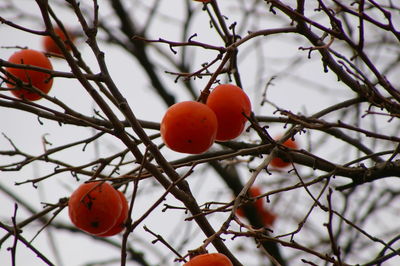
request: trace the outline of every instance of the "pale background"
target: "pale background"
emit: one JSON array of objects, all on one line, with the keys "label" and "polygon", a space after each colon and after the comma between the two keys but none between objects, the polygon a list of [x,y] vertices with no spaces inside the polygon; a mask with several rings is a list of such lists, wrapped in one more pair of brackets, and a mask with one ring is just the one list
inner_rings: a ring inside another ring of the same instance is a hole
[{"label": "pale background", "polygon": [[[318,54],[314,54],[305,64],[300,64],[287,72],[288,62],[282,59],[294,56],[306,58],[308,52],[298,50],[298,45],[293,45],[289,37],[268,37],[268,41],[260,42],[265,52],[265,66],[264,73],[257,73],[256,68],[260,59],[255,57],[255,53],[249,52],[240,64],[242,81],[246,91],[251,99],[256,115],[275,115],[273,106],[266,104],[262,108],[259,104],[264,83],[267,77],[278,76],[269,90],[268,99],[280,107],[296,112],[311,114],[339,101],[353,97],[347,90],[337,83],[336,78],[330,73],[323,73]],[[0,107],[0,132],[5,134],[22,150],[35,156],[43,152],[42,135],[55,147],[93,135],[92,130],[64,125],[60,127],[57,123],[45,120],[41,126],[35,116],[19,111]],[[105,53],[112,78],[124,94],[136,115],[140,119],[159,122],[167,107],[154,93],[149,82],[138,67],[135,61],[118,48],[102,43],[102,48]],[[204,236],[195,227],[182,222],[186,215],[180,211],[161,212],[162,205],[139,228],[129,239],[136,250],[145,252],[147,261],[158,262],[163,255],[167,260],[164,265],[172,265],[171,252],[159,243],[151,244],[153,237],[142,229],[143,225],[160,234],[176,246],[189,234],[194,235],[189,248],[198,248]],[[17,172],[0,172],[0,183],[12,190],[37,210],[41,209],[40,202],[56,203],[60,197],[67,197],[78,184],[69,174],[61,174],[40,183],[37,189],[33,189],[31,184],[14,186],[15,182],[22,181],[51,172],[53,165],[48,166],[32,164]],[[90,237],[65,231],[52,234],[61,259],[57,264],[68,266],[84,265],[88,262],[100,261],[104,258],[119,258],[119,250],[95,241]],[[200,202],[213,201],[229,201],[232,196],[227,190],[221,190],[224,185],[211,170],[204,171],[204,167],[198,167],[189,180]],[[57,78],[49,95],[59,98],[76,110],[88,115],[93,114],[93,102],[77,81]],[[179,21],[183,1],[177,0],[160,1],[158,12],[164,14],[166,19],[156,21],[149,31],[152,38],[179,39],[179,34],[176,30],[175,20]],[[0,24],[0,58],[6,59],[16,50],[4,48],[18,45],[40,50],[42,38],[21,32],[2,24]],[[82,146],[57,155],[58,159],[80,164],[122,148],[118,140],[109,137],[98,143],[98,152],[90,145],[83,153]],[[195,40],[221,45],[220,41],[209,27],[207,15],[201,11],[202,3],[193,2],[196,12],[196,21],[191,26],[190,32],[199,34]],[[140,189],[141,197],[136,203],[133,215],[139,217],[158,197],[164,191],[153,186],[152,180],[141,183]],[[17,265],[26,265],[35,266],[44,264],[19,242],[17,252]],[[9,223],[14,211],[14,203],[5,195],[0,193],[0,220]],[[50,258],[56,258],[50,244],[48,231],[44,230],[34,241],[34,245]],[[181,85],[174,83],[174,77],[163,73],[162,78],[179,101],[189,99],[189,95],[183,90]],[[199,49],[195,49],[194,65],[198,67],[203,63],[214,58],[215,54]],[[78,44],[82,53],[90,66],[96,71],[96,64],[90,50],[83,40],[79,39]],[[6,248],[12,245],[14,238],[10,238],[0,249],[0,265],[10,265],[10,255]],[[286,220],[278,218],[275,229],[278,233],[288,231],[296,226],[295,220]],[[239,254],[239,259],[251,266],[263,265],[254,254]],[[147,8],[136,1],[132,1],[130,10],[142,18],[148,12]],[[235,8],[220,1],[221,10],[228,15],[231,22],[237,20]],[[27,12],[36,15],[40,14],[33,1],[21,0],[17,5],[22,5]],[[64,18],[67,25],[73,28],[79,26],[75,18],[68,13],[59,10],[60,17]],[[28,240],[40,229],[41,225],[34,223],[24,230],[24,235]],[[68,64],[59,60],[52,60],[54,69],[68,71]],[[303,208],[288,198],[285,213],[291,213],[291,208]],[[329,156],[332,150],[318,148],[313,142],[316,153],[322,156]],[[0,150],[10,149],[10,143],[0,135]],[[108,7],[107,1],[99,1],[101,15],[105,17]],[[69,223],[66,209],[54,220]],[[163,153],[170,159],[182,157],[164,148]],[[269,131],[277,134],[284,131],[282,126],[272,125]],[[206,83],[207,79],[198,80],[194,82],[199,92]],[[274,27],[277,21],[262,21],[258,22],[266,27]],[[297,140],[304,146],[311,145],[306,135]],[[21,218],[30,216],[23,208],[19,208],[17,216]],[[40,24],[22,21],[25,26],[40,29]],[[169,69],[168,64],[160,60],[160,73]],[[315,227],[322,227],[325,216],[321,213],[321,221],[315,221]],[[210,219],[216,224],[225,216],[221,214]],[[11,20],[11,16],[0,9],[0,15]],[[169,197],[165,203],[179,205],[175,200]],[[270,176],[260,176],[257,182],[262,182],[261,178],[274,178],[277,172]],[[290,249],[283,249],[284,256],[290,256]],[[0,164],[7,164],[7,157],[3,156]],[[346,148],[343,146],[333,146],[335,151]],[[348,155],[343,153],[343,158],[337,158],[338,163]],[[168,50],[167,45],[159,44],[164,50]],[[246,172],[243,175],[244,180],[251,174]],[[116,236],[112,240],[119,241],[122,237]],[[372,226],[383,226],[387,225],[377,224]],[[310,45],[304,41],[303,46]],[[40,100],[39,104],[47,104]]]}]

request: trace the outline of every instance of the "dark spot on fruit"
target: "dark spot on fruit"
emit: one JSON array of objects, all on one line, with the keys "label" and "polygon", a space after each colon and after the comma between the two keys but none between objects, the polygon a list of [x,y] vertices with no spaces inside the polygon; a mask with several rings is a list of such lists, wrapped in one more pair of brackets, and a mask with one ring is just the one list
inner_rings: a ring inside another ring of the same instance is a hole
[{"label": "dark spot on fruit", "polygon": [[90,223],[91,227],[96,228],[98,228],[100,224],[99,221],[93,221]]},{"label": "dark spot on fruit", "polygon": [[86,206],[90,211],[93,205],[93,201],[91,200],[89,200],[86,204]]},{"label": "dark spot on fruit", "polygon": [[92,207],[94,203],[95,198],[96,199],[95,197],[91,197],[90,195],[87,195],[83,201],[84,201],[84,203],[89,210],[91,210]]}]

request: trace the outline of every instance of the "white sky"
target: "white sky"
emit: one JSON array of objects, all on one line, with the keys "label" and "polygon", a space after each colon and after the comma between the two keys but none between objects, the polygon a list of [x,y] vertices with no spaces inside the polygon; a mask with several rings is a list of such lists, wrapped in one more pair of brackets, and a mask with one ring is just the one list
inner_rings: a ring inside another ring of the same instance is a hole
[{"label": "white sky", "polygon": [[[265,48],[265,71],[261,79],[256,71],[260,59],[251,52],[239,66],[241,71],[244,88],[252,100],[256,114],[272,116],[275,109],[269,105],[261,107],[257,104],[260,99],[260,91],[268,77],[279,75],[269,93],[269,99],[280,107],[307,114],[311,114],[341,100],[354,97],[338,83],[331,73],[322,73],[318,54],[313,54],[307,65],[301,64],[290,73],[284,72],[288,65],[282,58],[288,58],[292,56],[307,57],[307,51],[299,51],[289,37],[272,37],[260,43]],[[160,122],[166,107],[155,95],[146,77],[137,67],[137,63],[118,48],[103,44],[102,48],[105,53],[112,78],[128,100],[138,119]],[[10,137],[21,150],[34,155],[40,154],[43,150],[41,138],[44,134],[54,147],[92,135],[91,130],[66,125],[59,127],[57,123],[43,120],[44,126],[40,125],[35,116],[19,111],[0,108],[0,131]],[[57,202],[59,198],[67,196],[79,184],[68,174],[58,175],[41,183],[38,189],[33,189],[30,184],[13,186],[14,182],[48,174],[54,166],[44,167],[37,167],[33,164],[18,172],[0,172],[0,183],[7,186],[37,209],[41,209],[40,202]],[[56,233],[56,245],[59,249],[64,266],[77,266],[89,261],[109,258],[111,254],[118,259],[119,251],[103,244],[98,244],[89,237],[68,232]],[[196,172],[189,180],[200,202],[213,201],[228,201],[232,195],[221,189],[224,185],[216,178],[211,170],[203,172],[203,167],[197,167]],[[56,79],[50,94],[62,100],[69,105],[87,115],[92,114],[93,103],[77,81],[64,79]],[[176,245],[183,238],[181,225],[185,215],[179,211],[168,211],[163,213],[159,210],[151,215],[144,224]],[[5,47],[19,45],[41,50],[41,38],[12,29],[1,23],[0,32],[0,46]],[[146,253],[146,259],[152,262],[159,254],[169,254],[168,250],[159,243],[153,245],[149,242],[154,238],[139,227],[138,231],[131,240],[133,247]],[[193,1],[196,11],[196,20],[191,26],[190,33],[198,33],[196,40],[222,45],[208,25],[207,15],[201,11],[202,4]],[[150,37],[178,40],[179,36],[174,21],[166,19],[152,25]],[[142,213],[156,200],[162,191],[155,189],[150,181],[144,181],[140,188],[142,195],[137,202],[137,213]],[[97,158],[94,150],[91,146],[83,153],[80,147],[56,156],[71,163],[82,163]],[[17,265],[44,265],[33,254],[20,243],[17,252]],[[179,18],[181,11],[182,0],[161,1],[159,10],[162,14]],[[14,205],[6,196],[0,193],[1,210],[0,221],[8,222],[13,213]],[[179,100],[187,100],[189,96],[182,90],[182,86],[173,82],[174,78],[165,74],[161,78],[167,85],[169,90],[175,92]],[[99,146],[102,154],[120,150],[122,146],[118,140],[108,137],[106,141],[100,141]],[[34,243],[50,258],[54,258],[46,233],[41,233]],[[194,62],[198,68],[201,63],[212,60],[215,54],[197,48]],[[0,265],[10,265],[10,255],[6,248],[12,244],[12,237],[0,248]],[[89,49],[81,39],[79,45],[82,53],[90,66],[96,69],[96,65]],[[219,1],[222,12],[229,15],[229,22],[234,21],[237,16],[236,10],[223,1]],[[276,230],[283,232],[295,227],[295,220],[282,222],[278,218]],[[246,266],[258,266],[257,257],[252,254],[240,254],[239,257],[249,262]],[[76,19],[68,13],[59,13],[70,27],[78,27]],[[190,232],[196,232],[197,236],[189,248],[197,248],[204,236],[193,226]],[[132,1],[131,11],[144,18],[145,7],[141,6],[136,7],[137,1]],[[23,0],[18,3],[35,15],[34,1]],[[35,224],[23,233],[28,240],[38,231],[39,225]],[[56,70],[69,71],[65,62],[53,60],[53,65]],[[0,48],[0,58],[7,59],[15,50]],[[107,8],[106,1],[99,1],[101,14],[106,21]],[[5,138],[0,136],[0,150],[10,149],[10,145]],[[55,219],[69,223],[66,210]],[[208,79],[196,80],[196,88],[200,91]],[[276,21],[259,21],[265,27],[275,27]],[[168,159],[181,157],[181,155],[164,150]],[[279,133],[283,130],[281,126],[274,125],[269,129],[273,133]],[[217,226],[223,215],[217,215],[210,220]],[[333,152],[329,150],[320,150],[316,147],[319,154],[328,156]],[[21,207],[17,212],[20,219],[28,215]],[[307,137],[299,137],[300,144],[307,145]],[[168,65],[160,60],[160,69],[167,70]],[[10,14],[0,10],[0,16],[11,18]],[[167,203],[181,205],[169,197]],[[0,164],[7,163],[7,157],[2,157]],[[168,50],[166,45],[160,44],[161,49]],[[244,172],[243,179],[247,178],[249,173]],[[297,204],[296,208],[306,208]],[[305,40],[302,45],[309,46]],[[339,145],[338,150],[346,147]],[[48,104],[41,100],[39,104]],[[121,238],[115,237],[116,242]]]}]

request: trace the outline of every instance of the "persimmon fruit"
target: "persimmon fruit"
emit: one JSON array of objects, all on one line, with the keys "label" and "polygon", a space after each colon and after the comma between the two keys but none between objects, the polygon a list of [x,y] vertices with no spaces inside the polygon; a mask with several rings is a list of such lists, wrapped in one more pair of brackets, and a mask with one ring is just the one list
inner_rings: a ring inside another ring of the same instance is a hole
[{"label": "persimmon fruit", "polygon": [[[275,157],[271,160],[270,165],[277,168],[284,168],[290,165],[291,163],[288,161],[286,161],[279,157]],[[283,143],[283,146],[293,149],[298,149],[298,145],[296,141],[295,141],[290,138]]]},{"label": "persimmon fruit", "polygon": [[[43,47],[46,52],[55,54],[59,55],[63,55],[61,50],[54,40],[49,36],[44,36],[43,39],[42,43]],[[63,41],[65,45],[67,50],[71,50],[71,46],[68,42],[68,38],[72,43],[75,39],[74,35],[70,33],[70,31],[66,29],[66,35],[64,32],[61,28],[57,27],[54,27],[54,31],[57,36]]]},{"label": "persimmon fruit", "polygon": [[[249,195],[252,197],[256,197],[262,194],[260,188],[257,186],[252,186],[249,190]],[[264,207],[264,203],[262,198],[259,198],[253,203],[257,211],[261,213],[263,211]],[[244,217],[244,212],[242,208],[238,208],[236,211],[237,215]]]},{"label": "persimmon fruit", "polygon": [[274,223],[277,217],[277,215],[271,211],[267,209],[263,209],[261,213],[262,217],[263,224],[266,226],[272,226]]},{"label": "persimmon fruit", "polygon": [[[260,216],[264,225],[267,226],[272,226],[277,218],[276,214],[269,210],[265,208],[263,199],[259,198],[253,203],[249,204],[253,204],[256,210]],[[249,190],[249,195],[252,197],[256,197],[262,194],[261,189],[257,186],[252,186]],[[235,211],[237,215],[243,217],[245,216],[243,208],[239,208]]]},{"label": "persimmon fruit", "polygon": [[117,234],[121,232],[125,229],[125,223],[128,217],[129,206],[127,200],[125,196],[121,191],[117,190],[119,196],[121,201],[122,207],[121,213],[114,226],[110,229],[104,233],[100,234],[95,235],[97,236],[104,237],[112,236]]},{"label": "persimmon fruit", "polygon": [[[31,85],[46,94],[50,91],[53,83],[53,80],[50,74],[39,71],[12,67],[7,67],[6,70],[11,74],[25,83]],[[41,52],[35,50],[29,49],[24,49],[14,53],[8,60],[10,63],[27,65],[44,68],[49,70],[53,70],[52,64],[48,58]],[[40,94],[28,89],[24,88],[16,88],[16,83],[10,76],[8,79],[7,86],[12,89],[11,91],[14,96],[21,99],[25,99],[31,101],[35,101],[41,99],[42,97]]]},{"label": "persimmon fruit", "polygon": [[73,224],[80,229],[90,234],[97,235],[105,234],[105,233],[116,225],[117,221],[120,216],[123,209],[120,196],[117,191],[110,184],[100,181],[95,182],[85,183],[77,188],[71,195],[68,204],[68,210],[69,216]]},{"label": "persimmon fruit", "polygon": [[207,99],[206,104],[213,110],[217,117],[218,125],[216,140],[221,141],[227,141],[238,137],[243,131],[247,120],[246,116],[250,116],[251,110],[251,103],[245,92],[238,86],[230,84],[221,84],[214,88],[210,93]]},{"label": "persimmon fruit", "polygon": [[227,256],[221,253],[211,253],[207,254],[204,254],[193,257],[190,261],[184,264],[184,266],[233,266],[233,264]]},{"label": "persimmon fruit", "polygon": [[170,106],[167,110],[161,122],[160,129],[161,136],[165,144],[172,150],[183,153],[194,154],[199,154],[208,150],[212,145],[215,139],[218,124],[216,116],[212,110],[206,105],[202,103],[194,101],[183,101]]}]

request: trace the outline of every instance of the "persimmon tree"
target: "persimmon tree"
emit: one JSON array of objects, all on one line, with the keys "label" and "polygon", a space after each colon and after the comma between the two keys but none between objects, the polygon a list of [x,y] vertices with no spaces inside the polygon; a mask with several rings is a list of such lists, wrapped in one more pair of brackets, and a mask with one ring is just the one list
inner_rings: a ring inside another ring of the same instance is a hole
[{"label": "persimmon tree", "polygon": [[[205,253],[222,253],[235,265],[395,265],[399,263],[399,185],[400,167],[399,154],[400,78],[400,3],[392,0],[318,0],[314,1],[244,0],[195,1],[191,0],[35,1],[4,0],[0,3],[1,39],[0,58],[1,84],[0,101],[2,138],[0,142],[0,196],[2,208],[0,214],[0,261],[6,265],[157,265],[182,265],[197,255]],[[252,109],[250,115],[242,113],[246,120],[245,131],[236,139],[216,142],[206,151],[199,154],[178,153],[167,148],[160,135],[160,122],[168,107],[183,101],[206,102],[208,96],[219,84],[231,84],[243,89],[250,99]],[[68,199],[82,183],[105,182],[124,194],[130,205],[122,234],[108,237],[88,234],[73,225],[68,216]],[[40,72],[52,82],[52,89],[35,102],[12,93],[21,88],[40,93],[31,80],[12,75],[10,68],[23,73]],[[8,60],[12,54],[23,49],[42,51],[52,61],[53,69]],[[276,157],[289,164],[280,167],[269,164]],[[298,145],[291,147],[283,144],[290,138]],[[50,49],[43,46],[44,42],[57,46]]]}]

